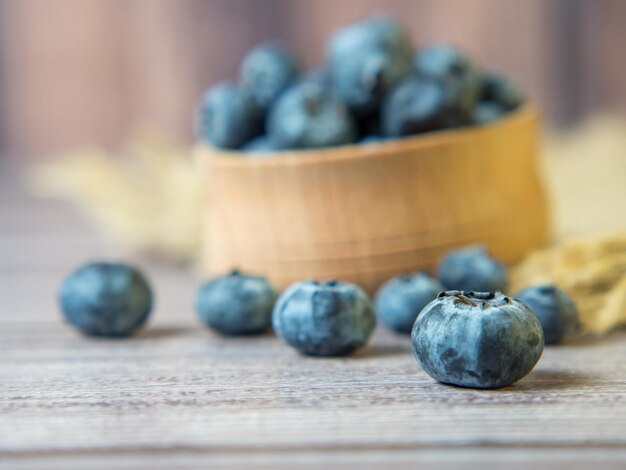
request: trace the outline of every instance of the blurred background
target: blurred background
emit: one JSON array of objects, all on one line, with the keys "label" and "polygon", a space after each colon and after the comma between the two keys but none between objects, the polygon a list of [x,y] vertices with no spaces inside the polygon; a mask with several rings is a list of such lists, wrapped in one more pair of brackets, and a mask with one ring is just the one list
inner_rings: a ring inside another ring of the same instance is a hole
[{"label": "blurred background", "polygon": [[289,43],[308,68],[322,62],[326,38],[340,26],[376,11],[390,11],[410,28],[416,45],[439,40],[455,42],[489,68],[500,70],[514,78],[542,107],[547,125],[557,128],[568,127],[597,112],[623,113],[626,109],[626,66],[621,48],[626,42],[626,2],[619,0],[471,0],[327,0],[305,1],[273,0],[0,0],[0,154],[23,158],[44,157],[87,144],[114,148],[140,126],[153,126],[183,145],[192,141],[192,111],[202,91],[215,81],[235,78],[240,59],[251,46],[264,39],[279,38]]}]

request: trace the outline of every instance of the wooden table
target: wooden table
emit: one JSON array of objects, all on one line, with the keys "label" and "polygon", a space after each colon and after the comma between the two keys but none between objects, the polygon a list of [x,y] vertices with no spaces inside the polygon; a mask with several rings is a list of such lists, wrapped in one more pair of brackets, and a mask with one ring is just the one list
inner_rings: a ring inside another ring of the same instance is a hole
[{"label": "wooden table", "polygon": [[601,339],[588,339],[560,347],[547,348],[535,371],[514,386],[493,392],[454,388],[436,383],[422,372],[412,357],[409,340],[378,329],[369,347],[353,356],[339,359],[302,358],[271,335],[256,338],[224,339],[199,326],[192,307],[196,281],[188,270],[136,260],[149,275],[157,294],[157,307],[147,329],[130,340],[95,340],[82,337],[62,323],[55,297],[60,281],[76,265],[90,258],[117,255],[71,208],[59,203],[28,198],[20,188],[15,172],[6,164],[0,165],[0,469],[49,468],[239,468],[252,465],[267,469],[324,466],[328,468],[414,468],[417,461],[421,468],[626,468],[626,334],[620,333]]}]

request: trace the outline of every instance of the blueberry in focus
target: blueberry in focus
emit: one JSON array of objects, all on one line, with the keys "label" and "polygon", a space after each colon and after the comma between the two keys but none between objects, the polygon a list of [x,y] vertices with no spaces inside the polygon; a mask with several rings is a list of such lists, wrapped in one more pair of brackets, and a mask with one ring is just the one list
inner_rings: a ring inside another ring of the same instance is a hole
[{"label": "blueberry in focus", "polygon": [[489,72],[482,75],[481,84],[480,101],[492,103],[499,105],[506,111],[511,111],[522,105],[525,99],[523,94],[519,88],[512,81],[507,78],[495,73]]},{"label": "blueberry in focus", "polygon": [[354,142],[356,138],[355,122],[345,106],[331,93],[318,83],[306,81],[294,86],[282,94],[270,111],[267,124],[270,138],[281,149],[305,149],[335,146]]},{"label": "blueberry in focus", "polygon": [[437,274],[440,282],[447,290],[459,290],[485,292],[505,291],[507,286],[507,272],[504,265],[489,255],[485,247],[481,245],[476,245],[450,251],[439,263]]},{"label": "blueberry in focus", "polygon": [[272,316],[272,323],[277,335],[301,353],[316,356],[336,356],[348,354],[365,345],[369,339],[375,327],[375,316],[373,307],[367,294],[356,285],[339,281],[318,282],[314,281],[304,281],[293,284],[281,295],[276,303]]},{"label": "blueberry in focus", "polygon": [[544,348],[543,330],[533,312],[523,303],[499,293],[482,293],[455,291],[443,292],[421,312],[414,325],[412,333],[413,352],[418,363],[431,377],[443,383],[464,387],[487,389],[508,386],[528,374],[539,360]]},{"label": "blueberry in focus", "polygon": [[543,284],[530,286],[524,289],[517,294],[516,298],[527,305],[534,313],[543,327],[544,335],[546,344],[558,344],[567,336],[577,331],[579,327],[579,319],[577,310],[573,301],[566,292],[551,284]]},{"label": "blueberry in focus", "polygon": [[401,137],[441,129],[445,123],[447,110],[444,91],[440,83],[430,79],[421,77],[411,77],[399,83],[386,97],[381,108],[381,127],[383,134],[388,137]]},{"label": "blueberry in focus", "polygon": [[437,297],[440,292],[444,290],[439,282],[424,273],[415,273],[415,274],[399,276],[387,281],[378,291],[375,298],[375,307],[378,319],[389,328],[399,333],[410,334],[416,319],[424,307]]},{"label": "blueberry in focus", "polygon": [[241,273],[236,270],[228,274],[208,281],[201,286],[196,296],[196,311],[201,321],[207,326],[227,335],[245,335],[260,334],[266,331],[271,325],[271,314],[277,294],[265,278]]},{"label": "blueberry in focus", "polygon": [[251,98],[241,89],[231,84],[223,83],[211,87],[203,97],[197,115],[196,127],[199,138],[220,148],[231,149],[238,149],[261,131],[261,122],[258,109],[254,104]]},{"label": "blueberry in focus", "polygon": [[253,48],[243,59],[240,69],[240,81],[242,88],[246,90],[259,109],[266,112],[275,100],[297,77],[298,69],[295,58],[287,48],[278,43],[264,43]]},{"label": "blueberry in focus", "polygon": [[80,267],[66,278],[61,288],[59,298],[61,309],[67,321],[86,335],[106,337],[122,337],[127,336],[144,324],[150,313],[153,302],[152,293],[147,281],[140,271],[133,267],[122,263],[100,262],[93,262]]},{"label": "blueberry in focus", "polygon": [[481,83],[481,79],[478,69],[468,57],[459,50],[447,44],[435,44],[419,50],[413,60],[413,67],[417,74],[434,79],[440,83],[444,90],[447,110],[445,122],[445,127],[455,127],[469,123],[471,112],[479,97]]}]

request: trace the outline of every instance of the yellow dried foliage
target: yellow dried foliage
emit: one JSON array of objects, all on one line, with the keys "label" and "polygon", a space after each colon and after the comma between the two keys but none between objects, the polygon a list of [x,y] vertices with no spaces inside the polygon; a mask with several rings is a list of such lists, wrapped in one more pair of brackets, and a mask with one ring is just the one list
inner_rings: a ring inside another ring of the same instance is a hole
[{"label": "yellow dried foliage", "polygon": [[192,260],[199,249],[201,220],[199,172],[195,170],[190,151],[176,148],[156,135],[149,135],[130,143],[127,154],[115,156],[100,150],[84,150],[74,152],[52,163],[39,166],[32,172],[30,180],[31,186],[37,193],[49,197],[61,197],[76,203],[106,234],[125,245],[175,260]]}]

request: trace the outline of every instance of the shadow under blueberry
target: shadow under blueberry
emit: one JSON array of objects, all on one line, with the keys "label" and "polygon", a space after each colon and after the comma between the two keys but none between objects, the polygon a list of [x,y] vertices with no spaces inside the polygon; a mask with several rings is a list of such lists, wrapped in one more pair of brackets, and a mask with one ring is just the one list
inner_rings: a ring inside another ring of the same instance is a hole
[{"label": "shadow under blueberry", "polygon": [[551,391],[571,389],[577,389],[594,381],[595,379],[593,375],[581,372],[565,371],[535,370],[522,380],[501,390],[510,390],[514,389],[520,391],[526,390],[539,391]]},{"label": "shadow under blueberry", "polygon": [[178,336],[186,334],[193,331],[193,328],[188,327],[170,326],[155,326],[141,329],[136,334],[132,335],[133,339],[141,340],[160,339],[168,337]]},{"label": "shadow under blueberry", "polygon": [[412,352],[411,345],[408,343],[406,344],[371,345],[365,347],[346,357],[351,358],[358,359],[378,357],[388,357],[400,355],[405,355],[412,358]]}]

